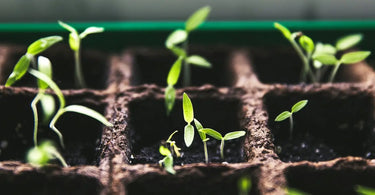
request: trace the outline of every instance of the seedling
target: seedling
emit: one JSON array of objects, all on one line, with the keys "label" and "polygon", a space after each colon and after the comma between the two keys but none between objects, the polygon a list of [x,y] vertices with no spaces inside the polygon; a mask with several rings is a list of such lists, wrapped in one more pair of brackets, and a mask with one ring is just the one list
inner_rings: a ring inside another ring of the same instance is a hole
[{"label": "seedling", "polygon": [[194,113],[192,104],[190,99],[186,93],[183,93],[183,113],[184,119],[187,124],[184,128],[184,140],[187,147],[190,147],[191,143],[192,144],[194,137],[194,128],[191,124],[191,123],[194,119]]},{"label": "seedling", "polygon": [[172,141],[172,138],[174,134],[178,132],[177,130],[175,131],[171,134],[166,142],[168,144],[169,144],[170,149],[172,152],[171,152],[173,156],[173,152],[174,152],[176,156],[176,157],[180,157],[181,155],[179,151],[182,149],[177,146],[175,141]]},{"label": "seedling", "polygon": [[299,111],[307,105],[308,101],[309,100],[302,100],[293,105],[290,112],[289,111],[285,111],[279,114],[275,119],[276,122],[279,122],[284,120],[288,118],[289,118],[290,124],[290,133],[289,137],[290,141],[292,139],[293,125],[293,114]]},{"label": "seedling", "polygon": [[252,185],[251,179],[249,177],[245,176],[241,177],[238,181],[238,189],[239,195],[248,195],[250,192]]},{"label": "seedling", "polygon": [[[181,70],[182,62],[184,66],[183,74],[184,74],[183,86],[189,86],[191,83],[191,75],[190,64],[198,66],[205,68],[210,68],[212,64],[204,58],[198,55],[188,55],[188,41],[189,33],[196,29],[205,21],[209,14],[211,9],[209,6],[206,6],[201,8],[195,12],[189,17],[185,23],[185,29],[178,29],[172,32],[168,37],[165,43],[166,47],[174,53],[178,58],[176,62],[172,66],[169,72],[167,80],[167,87],[165,91],[165,97],[167,112],[168,115],[173,108],[175,96],[175,91],[174,86],[178,81]],[[182,44],[182,47],[178,46]]]},{"label": "seedling", "polygon": [[173,176],[176,172],[173,168],[173,158],[172,154],[169,149],[161,145],[159,148],[159,153],[165,157],[163,159],[159,161],[159,165],[162,166],[164,165],[164,169],[171,174],[173,174]]},{"label": "seedling", "polygon": [[309,195],[309,194],[300,190],[293,188],[286,188],[285,191],[287,195]]},{"label": "seedling", "polygon": [[357,185],[355,189],[358,195],[375,195],[375,189],[373,188],[363,186],[359,185]]},{"label": "seedling", "polygon": [[50,160],[54,160],[55,159],[59,160],[61,164],[65,167],[69,167],[68,166],[61,154],[58,151],[52,143],[53,142],[48,141],[44,141],[40,146],[36,146],[29,150],[27,154],[27,162],[34,166],[39,167],[47,165]]},{"label": "seedling", "polygon": [[211,136],[212,137],[220,141],[221,141],[220,148],[220,150],[221,158],[224,159],[224,142],[228,140],[231,140],[236,139],[245,135],[247,133],[244,131],[236,131],[230,132],[228,133],[223,136],[218,132],[212,129],[208,128],[204,128],[202,129],[198,131],[200,131]]},{"label": "seedling", "polygon": [[77,30],[73,27],[61,21],[58,21],[59,25],[70,32],[69,37],[69,43],[70,47],[74,53],[75,63],[75,82],[77,87],[80,88],[85,88],[86,84],[83,75],[81,65],[80,52],[81,44],[81,40],[87,36],[87,35],[96,33],[100,33],[104,31],[104,28],[100,27],[89,27],[84,30],[81,34],[78,34]]},{"label": "seedling", "polygon": [[58,36],[50,36],[43,38],[39,39],[31,44],[27,49],[27,51],[19,60],[15,66],[12,72],[8,78],[6,82],[5,86],[10,86],[14,84],[17,81],[22,78],[29,68],[31,62],[36,70],[35,56],[39,54],[47,49],[56,43],[62,40],[62,37]]},{"label": "seedling", "polygon": [[200,137],[202,141],[204,148],[205,162],[208,163],[208,157],[207,142],[209,139],[204,132],[203,132],[199,130],[203,129],[203,127],[201,123],[196,119],[194,119],[194,122],[197,129]]}]

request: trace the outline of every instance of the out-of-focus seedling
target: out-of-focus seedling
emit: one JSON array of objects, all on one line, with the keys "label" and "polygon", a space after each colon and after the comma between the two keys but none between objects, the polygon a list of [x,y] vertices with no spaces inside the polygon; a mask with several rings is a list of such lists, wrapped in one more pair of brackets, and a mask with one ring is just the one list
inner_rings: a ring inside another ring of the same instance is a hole
[{"label": "out-of-focus seedling", "polygon": [[172,152],[172,156],[174,151],[174,154],[175,152],[176,157],[180,157],[181,155],[179,151],[182,149],[180,148],[176,145],[176,142],[172,140],[173,135],[178,132],[177,130],[173,132],[169,137],[166,142],[168,144],[169,144],[170,149]]},{"label": "out-of-focus seedling", "polygon": [[52,160],[57,159],[64,167],[68,167],[68,166],[61,154],[58,151],[54,145],[49,141],[43,141],[40,146],[36,146],[29,150],[27,154],[27,162],[34,166],[39,167],[45,166],[46,165]]},{"label": "out-of-focus seedling", "polygon": [[355,188],[355,192],[356,191],[358,195],[375,195],[375,188],[366,187],[361,185],[357,185]]},{"label": "out-of-focus seedling", "polygon": [[226,134],[223,136],[218,132],[212,129],[208,128],[204,128],[199,130],[200,131],[220,141],[221,141],[220,148],[220,150],[221,158],[224,159],[224,142],[228,140],[231,140],[236,139],[245,135],[247,133],[244,131],[236,131],[230,132]]},{"label": "out-of-focus seedling", "polygon": [[241,177],[238,181],[238,194],[241,195],[248,195],[250,193],[252,185],[251,179],[249,177],[245,176]]},{"label": "out-of-focus seedling", "polygon": [[74,51],[75,65],[75,76],[76,86],[79,88],[85,88],[86,84],[83,75],[81,65],[80,51],[81,45],[81,40],[87,36],[87,35],[96,33],[100,33],[104,31],[104,28],[100,27],[89,27],[84,30],[81,34],[78,34],[77,30],[73,27],[61,21],[58,21],[59,25],[70,32],[69,37],[69,42],[70,48]]},{"label": "out-of-focus seedling", "polygon": [[203,127],[201,123],[196,119],[194,119],[194,122],[197,129],[200,137],[202,141],[204,148],[205,162],[208,163],[208,157],[207,142],[209,139],[204,132],[203,132],[199,130],[203,129]]},{"label": "out-of-focus seedling", "polygon": [[165,90],[165,103],[167,114],[168,115],[169,115],[173,108],[175,101],[176,91],[174,87],[174,86],[177,82],[180,74],[182,61],[183,57],[179,57],[173,65],[169,72],[167,79],[167,83],[168,85],[166,89]]},{"label": "out-of-focus seedling", "polygon": [[191,123],[194,119],[194,115],[193,106],[190,99],[186,93],[183,93],[183,113],[184,119],[187,124],[184,128],[184,138],[185,144],[188,148],[192,143],[194,138],[194,128],[191,124]]},{"label": "out-of-focus seedling", "polygon": [[176,172],[173,168],[173,157],[171,151],[166,147],[162,145],[159,148],[159,153],[165,157],[163,159],[159,161],[159,165],[162,166],[164,165],[164,169],[171,174],[175,174]]},{"label": "out-of-focus seedling", "polygon": [[309,193],[304,192],[300,190],[293,188],[289,188],[289,187],[285,189],[285,193],[288,195],[309,195]]},{"label": "out-of-focus seedling", "polygon": [[309,100],[301,100],[292,106],[291,111],[285,111],[279,114],[275,119],[276,122],[279,122],[284,120],[288,118],[289,118],[290,124],[290,133],[289,138],[292,139],[293,127],[293,114],[299,111],[307,105],[308,101]]}]

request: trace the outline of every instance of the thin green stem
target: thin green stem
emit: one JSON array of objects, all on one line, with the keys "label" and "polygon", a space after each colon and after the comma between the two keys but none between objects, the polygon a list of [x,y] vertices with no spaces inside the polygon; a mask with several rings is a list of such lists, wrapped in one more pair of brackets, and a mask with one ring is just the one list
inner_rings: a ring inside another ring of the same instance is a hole
[{"label": "thin green stem", "polygon": [[303,63],[303,67],[301,73],[301,80],[302,82],[306,82],[306,78],[309,74],[311,81],[315,83],[316,81],[313,74],[312,73],[310,69],[309,62],[309,61],[308,57],[305,56],[302,50],[298,45],[296,41],[293,39],[288,41],[292,44],[292,45],[295,50],[299,56]]},{"label": "thin green stem", "polygon": [[34,145],[36,148],[38,144],[37,141],[38,124],[38,113],[36,105],[40,100],[44,93],[44,89],[43,91],[40,91],[34,98],[31,103],[31,106],[34,118],[34,126],[33,139]]},{"label": "thin green stem", "polygon": [[75,79],[76,87],[79,88],[85,88],[86,86],[86,84],[83,75],[81,65],[80,52],[79,48],[78,50],[74,51],[75,63],[75,75],[76,73]]},{"label": "thin green stem", "polygon": [[337,72],[341,64],[339,61],[335,66],[331,73],[329,80],[330,83],[332,83]]},{"label": "thin green stem", "polygon": [[[185,87],[190,86],[191,82],[191,72],[190,65],[186,60],[186,58],[184,60],[184,73],[183,86]],[[187,40],[183,43],[183,47],[186,53],[186,57],[188,56],[188,38],[185,39]]]},{"label": "thin green stem", "polygon": [[63,148],[65,148],[63,140],[63,136],[59,130],[55,127],[55,125],[60,116],[65,113],[65,110],[63,109],[59,109],[56,114],[51,121],[49,125],[50,128],[58,135],[60,143]]},{"label": "thin green stem", "polygon": [[204,151],[205,159],[206,165],[208,162],[208,154],[206,141],[203,141]]},{"label": "thin green stem", "polygon": [[68,167],[68,165],[62,156],[58,151],[54,150],[52,151],[50,151],[60,162],[64,167]]},{"label": "thin green stem", "polygon": [[289,119],[290,123],[290,132],[289,139],[292,140],[293,128],[293,124],[294,126],[293,121],[293,115],[290,115]]},{"label": "thin green stem", "polygon": [[222,138],[220,146],[220,150],[221,158],[224,159],[224,139]]}]

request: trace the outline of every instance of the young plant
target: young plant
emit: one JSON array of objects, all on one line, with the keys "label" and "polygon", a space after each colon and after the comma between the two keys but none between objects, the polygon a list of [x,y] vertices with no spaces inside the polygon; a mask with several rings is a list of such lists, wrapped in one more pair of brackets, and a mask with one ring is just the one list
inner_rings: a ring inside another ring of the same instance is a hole
[{"label": "young plant", "polygon": [[31,44],[27,49],[27,51],[19,60],[15,66],[12,72],[8,78],[6,82],[5,86],[10,86],[14,84],[17,81],[22,78],[29,68],[30,64],[31,63],[32,63],[34,68],[37,69],[35,61],[35,56],[39,54],[47,49],[56,43],[62,40],[62,37],[58,36],[48,36],[50,37],[46,37],[39,39]]},{"label": "young plant", "polygon": [[168,145],[169,143],[169,147],[172,152],[171,152],[173,156],[173,152],[175,153],[176,157],[180,157],[181,155],[179,151],[182,149],[177,146],[175,141],[172,141],[172,138],[174,134],[178,132],[177,130],[175,131],[171,134],[166,142]]},{"label": "young plant", "polygon": [[27,154],[27,162],[34,166],[39,167],[47,165],[49,161],[56,159],[60,161],[60,162],[64,167],[68,167],[68,166],[61,154],[58,151],[52,143],[53,142],[47,141],[43,141],[40,146],[36,146],[29,150]]},{"label": "young plant", "polygon": [[356,191],[358,195],[375,195],[375,188],[365,187],[366,186],[357,185],[355,189],[355,191]]},{"label": "young plant", "polygon": [[209,139],[204,132],[203,132],[199,130],[203,129],[203,127],[201,123],[196,119],[194,119],[194,122],[197,129],[200,137],[202,141],[204,148],[205,162],[208,163],[208,157],[207,142]]},{"label": "young plant", "polygon": [[171,174],[173,174],[173,176],[176,172],[173,168],[173,157],[171,152],[168,148],[161,145],[159,148],[159,153],[165,157],[163,159],[159,161],[159,165],[162,166],[164,165],[164,169]]},{"label": "young plant", "polygon": [[184,67],[183,75],[184,74],[183,86],[189,86],[191,83],[191,75],[190,64],[198,66],[205,68],[210,68],[212,64],[204,58],[198,55],[188,55],[188,41],[189,33],[196,29],[205,21],[209,14],[211,9],[209,6],[206,6],[201,8],[192,14],[188,19],[185,24],[185,29],[178,29],[172,32],[168,37],[165,43],[166,47],[175,54],[178,58],[176,62],[172,66],[169,72],[167,80],[167,87],[165,91],[165,103],[167,110],[168,115],[173,108],[175,96],[175,91],[174,86],[179,79],[182,63]]},{"label": "young plant", "polygon": [[70,32],[69,37],[69,43],[70,47],[74,53],[75,63],[75,81],[77,88],[85,88],[86,84],[83,75],[81,65],[80,52],[81,44],[81,40],[87,36],[87,35],[96,33],[100,33],[104,31],[104,28],[100,27],[89,27],[84,30],[81,34],[78,34],[77,30],[73,27],[61,21],[58,21],[59,25]]},{"label": "young plant", "polygon": [[220,150],[221,158],[224,159],[224,142],[228,140],[231,140],[236,139],[245,135],[247,133],[244,131],[236,131],[230,132],[226,134],[223,136],[218,132],[212,129],[208,128],[204,128],[200,130],[198,131],[200,131],[220,141],[221,141],[220,148]]},{"label": "young plant", "polygon": [[248,195],[250,192],[252,185],[251,179],[249,177],[245,176],[241,177],[238,181],[238,189],[239,195]]},{"label": "young plant", "polygon": [[287,195],[309,195],[309,194],[300,190],[293,188],[286,188],[285,191]]},{"label": "young plant", "polygon": [[284,120],[288,118],[289,118],[290,124],[290,133],[289,137],[290,141],[292,139],[293,125],[293,114],[299,111],[307,105],[308,101],[309,100],[302,100],[293,105],[290,112],[289,111],[285,111],[279,114],[275,119],[276,122],[279,122]]},{"label": "young plant", "polygon": [[190,99],[186,93],[183,93],[183,113],[184,119],[187,124],[184,128],[184,141],[187,147],[190,147],[191,143],[192,144],[194,137],[194,128],[191,124],[191,123],[194,119],[194,115],[193,106]]}]

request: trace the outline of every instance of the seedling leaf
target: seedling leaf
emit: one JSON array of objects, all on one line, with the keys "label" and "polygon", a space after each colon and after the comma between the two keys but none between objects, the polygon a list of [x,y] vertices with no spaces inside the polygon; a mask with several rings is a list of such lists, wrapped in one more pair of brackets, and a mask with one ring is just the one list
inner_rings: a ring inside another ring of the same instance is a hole
[{"label": "seedling leaf", "polygon": [[282,121],[288,118],[292,115],[292,113],[288,111],[285,111],[281,113],[275,118],[275,121]]},{"label": "seedling leaf", "polygon": [[170,156],[167,156],[164,160],[164,167],[166,171],[172,174],[175,174],[176,172],[173,168],[173,158],[170,154]]},{"label": "seedling leaf", "polygon": [[82,32],[79,36],[80,39],[82,39],[86,37],[87,35],[96,33],[100,33],[104,32],[104,28],[100,27],[89,27],[85,29],[84,32]]},{"label": "seedling leaf", "polygon": [[353,52],[347,53],[342,56],[340,61],[344,64],[351,64],[359,62],[367,58],[371,53],[370,51],[355,51],[357,52]]},{"label": "seedling leaf", "polygon": [[34,56],[39,54],[40,53],[44,51],[54,44],[62,40],[63,38],[60,36],[48,36],[50,37],[46,37],[39,39],[31,44],[28,48],[27,51],[27,53]]},{"label": "seedling leaf", "polygon": [[56,110],[55,105],[55,101],[52,95],[44,94],[43,95],[40,100],[41,105],[43,112],[44,116],[43,114],[44,121],[43,119],[44,122],[48,122],[51,117],[52,117]]},{"label": "seedling leaf", "polygon": [[275,22],[277,23],[274,23],[274,27],[280,31],[284,36],[286,38],[289,40],[290,40],[292,39],[291,34],[291,32],[284,26],[279,23]]},{"label": "seedling leaf", "polygon": [[211,67],[211,63],[207,61],[207,60],[200,56],[196,55],[193,55],[186,58],[186,60],[188,63],[196,65],[202,67],[206,68],[210,68]]},{"label": "seedling leaf", "polygon": [[302,47],[306,52],[311,54],[314,50],[314,43],[311,38],[305,35],[302,35],[299,40],[299,42]]},{"label": "seedling leaf", "polygon": [[169,149],[162,145],[159,147],[159,150],[160,154],[164,155],[162,156],[167,156],[171,155],[171,153]]},{"label": "seedling leaf", "polygon": [[201,123],[196,119],[194,119],[194,123],[198,131],[200,137],[202,141],[206,140],[207,138],[206,139],[206,134],[199,130],[203,129],[203,127]]},{"label": "seedling leaf", "polygon": [[[50,78],[52,78],[52,66],[50,60],[48,58],[41,56],[39,56],[38,59],[38,70]],[[48,88],[48,84],[40,80],[38,80],[38,85],[40,89],[46,89]]]},{"label": "seedling leaf", "polygon": [[188,35],[186,31],[184,30],[178,29],[174,31],[168,36],[168,37],[165,43],[166,47],[170,49],[176,45],[181,43],[185,41],[187,39]]},{"label": "seedling leaf", "polygon": [[375,190],[374,188],[364,187],[366,186],[357,185],[355,189],[356,192],[360,195],[375,195]]},{"label": "seedling leaf", "polygon": [[192,104],[190,99],[186,93],[184,93],[183,96],[183,111],[184,119],[187,123],[191,123],[193,121],[194,117],[194,113]]},{"label": "seedling leaf", "polygon": [[169,48],[175,55],[181,57],[185,58],[186,56],[186,52],[185,50],[181,48],[176,46],[171,46],[173,47]]},{"label": "seedling leaf", "polygon": [[362,34],[351,34],[353,35],[348,35],[341,38],[336,42],[336,48],[339,50],[345,50],[350,48],[357,44],[361,41],[363,37]]},{"label": "seedling leaf", "polygon": [[189,32],[196,29],[199,25],[205,21],[209,14],[211,9],[210,6],[205,6],[194,12],[187,20],[185,24],[185,30]]},{"label": "seedling leaf", "polygon": [[184,131],[184,138],[185,144],[188,148],[191,145],[194,139],[194,127],[191,125],[189,124],[185,126]]},{"label": "seedling leaf", "polygon": [[201,131],[206,134],[207,134],[214,138],[218,140],[222,140],[223,139],[222,135],[218,132],[210,128],[204,128],[199,131]]},{"label": "seedling leaf", "polygon": [[74,33],[78,34],[75,28],[66,23],[62,22],[63,21],[58,21],[59,25],[61,26],[67,30],[72,33]]},{"label": "seedling leaf", "polygon": [[74,112],[82,114],[93,118],[97,120],[103,124],[109,127],[110,127],[114,126],[102,115],[94,110],[84,106],[78,105],[70,105],[64,108],[65,113],[66,112]]},{"label": "seedling leaf", "polygon": [[315,55],[313,58],[318,61],[325,65],[336,65],[338,61],[334,55],[328,54],[317,54],[319,55]]},{"label": "seedling leaf", "polygon": [[226,134],[225,133],[224,140],[229,140],[236,139],[245,135],[247,133],[244,131],[233,131],[235,132],[230,132]]},{"label": "seedling leaf", "polygon": [[181,70],[182,62],[183,58],[181,57],[179,57],[172,66],[169,72],[167,79],[167,83],[168,85],[172,85],[172,86],[176,84],[179,78],[179,77]]},{"label": "seedling leaf", "polygon": [[70,33],[69,36],[69,44],[72,50],[74,51],[78,51],[80,47],[80,39],[78,33]]},{"label": "seedling leaf", "polygon": [[299,111],[303,108],[305,107],[308,102],[308,100],[302,100],[293,105],[292,109],[291,110],[292,113],[295,113]]},{"label": "seedling leaf", "polygon": [[329,44],[325,44],[318,42],[315,47],[314,55],[323,54],[329,54],[333,55],[337,52],[335,47]]},{"label": "seedling leaf", "polygon": [[285,190],[287,195],[310,195],[307,193],[302,191],[292,188],[286,188]]},{"label": "seedling leaf", "polygon": [[167,115],[169,115],[173,108],[175,102],[175,98],[176,92],[173,86],[168,86],[165,91],[165,102],[167,113]]},{"label": "seedling leaf", "polygon": [[13,70],[13,71],[8,78],[6,83],[5,86],[11,86],[15,82],[23,77],[24,75],[27,71],[29,67],[31,61],[30,58],[31,58],[30,56],[26,54],[21,57],[15,66]]}]

